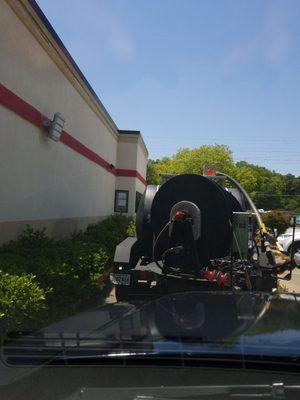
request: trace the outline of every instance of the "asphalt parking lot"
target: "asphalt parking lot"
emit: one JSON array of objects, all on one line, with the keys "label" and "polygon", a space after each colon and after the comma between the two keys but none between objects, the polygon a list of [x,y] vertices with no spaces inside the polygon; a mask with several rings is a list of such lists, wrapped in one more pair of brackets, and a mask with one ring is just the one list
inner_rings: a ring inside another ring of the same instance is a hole
[{"label": "asphalt parking lot", "polygon": [[280,279],[279,284],[283,291],[285,291],[289,293],[300,293],[300,270],[296,268],[295,268],[292,273],[292,277],[290,281],[285,281],[281,280]]}]

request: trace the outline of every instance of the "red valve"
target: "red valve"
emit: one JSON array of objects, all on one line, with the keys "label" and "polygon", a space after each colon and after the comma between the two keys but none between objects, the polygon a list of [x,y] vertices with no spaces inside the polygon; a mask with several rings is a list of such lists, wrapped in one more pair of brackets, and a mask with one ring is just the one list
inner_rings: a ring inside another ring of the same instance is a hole
[{"label": "red valve", "polygon": [[176,211],[172,218],[172,221],[176,221],[181,220],[185,217],[185,213],[181,211]]},{"label": "red valve", "polygon": [[219,272],[216,277],[217,282],[218,286],[223,286],[221,285],[228,286],[229,286],[230,282],[230,278],[228,273],[222,274],[224,273]]},{"label": "red valve", "polygon": [[209,270],[207,267],[204,272],[204,278],[208,280],[210,282],[212,282],[215,278],[216,274],[216,270]]},{"label": "red valve", "polygon": [[223,274],[222,272],[215,270],[216,269],[210,270],[209,268],[205,268],[205,269],[203,272],[203,278],[211,282],[215,280],[217,281],[218,286],[230,286],[230,275],[227,273]]}]

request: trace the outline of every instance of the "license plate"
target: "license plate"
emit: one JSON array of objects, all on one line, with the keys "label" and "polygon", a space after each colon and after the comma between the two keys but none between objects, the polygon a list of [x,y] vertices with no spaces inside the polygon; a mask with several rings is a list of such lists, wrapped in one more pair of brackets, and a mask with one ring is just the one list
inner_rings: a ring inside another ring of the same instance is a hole
[{"label": "license plate", "polygon": [[111,281],[116,285],[124,285],[129,286],[130,284],[130,274],[111,274],[110,277]]}]

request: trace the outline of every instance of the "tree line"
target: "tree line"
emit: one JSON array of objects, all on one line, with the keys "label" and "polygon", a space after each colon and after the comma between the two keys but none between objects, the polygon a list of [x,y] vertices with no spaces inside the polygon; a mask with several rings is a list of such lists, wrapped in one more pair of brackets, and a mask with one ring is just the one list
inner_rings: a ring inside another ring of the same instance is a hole
[{"label": "tree line", "polygon": [[245,188],[258,207],[266,210],[279,209],[289,211],[293,213],[300,214],[300,176],[297,177],[292,174],[281,174],[267,168],[249,163],[245,161],[233,162],[233,154],[229,147],[225,145],[205,145],[194,149],[184,148],[177,151],[174,155],[155,160],[149,160],[147,168],[147,184],[161,184],[161,174],[165,173],[174,174],[194,173],[198,174],[202,174],[203,167],[207,164],[212,164],[216,166],[218,170],[227,174],[238,180],[241,185]]}]

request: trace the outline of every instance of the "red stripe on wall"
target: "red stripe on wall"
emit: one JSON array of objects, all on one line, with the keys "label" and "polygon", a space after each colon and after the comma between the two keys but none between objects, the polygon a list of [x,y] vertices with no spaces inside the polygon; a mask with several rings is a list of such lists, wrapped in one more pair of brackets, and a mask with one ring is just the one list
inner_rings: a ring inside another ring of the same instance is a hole
[{"label": "red stripe on wall", "polygon": [[146,185],[146,181],[139,172],[135,170],[123,169],[116,169],[116,172],[117,176],[130,177],[134,177],[138,179],[144,184]]},{"label": "red stripe on wall", "polygon": [[115,169],[110,167],[110,165],[103,158],[76,139],[68,133],[64,131],[63,131],[61,135],[60,141],[73,150],[92,161],[108,171],[109,172],[115,175],[116,175]]},{"label": "red stripe on wall", "polygon": [[[146,181],[138,171],[126,169],[116,169],[112,166],[99,155],[87,147],[71,135],[64,130],[61,135],[60,141],[73,150],[95,163],[114,175],[118,176],[133,177],[139,179],[146,186]],[[34,107],[22,99],[3,85],[0,82],[0,104],[14,112],[24,119],[36,126],[43,129],[42,121],[47,118],[43,114]]]},{"label": "red stripe on wall", "polygon": [[19,97],[0,83],[0,103],[9,109],[17,114],[24,119],[36,126],[42,128],[42,122],[44,117],[39,111]]}]

